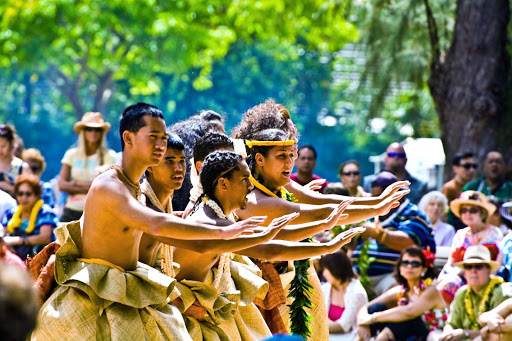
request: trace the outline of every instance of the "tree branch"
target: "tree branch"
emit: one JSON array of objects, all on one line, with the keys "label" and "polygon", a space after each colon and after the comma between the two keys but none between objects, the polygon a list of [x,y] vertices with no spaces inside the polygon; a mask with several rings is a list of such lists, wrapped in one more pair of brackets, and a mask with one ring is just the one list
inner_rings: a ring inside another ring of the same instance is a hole
[{"label": "tree branch", "polygon": [[437,24],[430,5],[429,0],[424,0],[425,7],[427,16],[427,23],[430,39],[431,45],[432,59],[433,57],[432,64],[440,64],[440,51],[439,36],[438,31]]}]

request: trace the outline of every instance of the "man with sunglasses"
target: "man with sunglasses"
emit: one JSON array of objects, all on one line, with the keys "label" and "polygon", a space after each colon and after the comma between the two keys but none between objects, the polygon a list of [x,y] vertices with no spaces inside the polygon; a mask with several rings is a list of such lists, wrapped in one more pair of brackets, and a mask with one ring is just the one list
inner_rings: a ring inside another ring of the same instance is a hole
[{"label": "man with sunglasses", "polygon": [[[407,157],[403,145],[397,141],[390,144],[386,150],[386,156],[384,160],[384,170],[388,171],[394,174],[399,181],[406,180],[410,182],[409,188],[411,192],[406,196],[412,203],[417,204],[423,195],[427,193],[427,183],[420,180],[409,173],[406,169]],[[367,192],[371,192],[371,184],[375,179],[376,175],[371,175],[364,178],[364,188]]]},{"label": "man with sunglasses", "polygon": [[465,253],[463,261],[453,264],[463,269],[467,284],[459,289],[451,306],[451,312],[449,316],[448,323],[444,329],[440,340],[444,341],[453,340],[464,340],[473,339],[480,336],[480,330],[482,327],[478,322],[478,317],[485,311],[489,311],[497,306],[512,294],[512,290],[511,283],[503,283],[503,279],[491,275],[491,272],[499,268],[500,263],[492,260],[489,250],[485,247],[481,245],[468,247]]},{"label": "man with sunglasses", "polygon": [[[317,154],[316,150],[313,146],[309,145],[303,145],[298,150],[298,157],[295,162],[297,173],[291,174],[290,179],[304,186],[314,180],[318,180],[323,179],[319,176],[314,174],[313,172],[316,166]],[[329,182],[325,181],[321,185],[319,189],[314,189],[322,194]]]},{"label": "man with sunglasses", "polygon": [[487,196],[492,195],[501,199],[501,200],[508,201],[512,198],[512,182],[505,181],[505,163],[502,153],[495,151],[490,151],[486,156],[483,168],[483,176],[471,182],[464,186],[463,191],[474,190],[482,193]]},{"label": "man with sunglasses", "polygon": [[[457,199],[462,192],[464,186],[474,179],[478,166],[474,158],[474,154],[471,152],[462,152],[455,155],[452,161],[452,168],[454,175],[454,177],[443,185],[441,192],[446,196],[449,205],[452,200]],[[447,215],[447,222],[453,226],[457,230],[465,227],[461,220],[454,215],[450,208]]]}]

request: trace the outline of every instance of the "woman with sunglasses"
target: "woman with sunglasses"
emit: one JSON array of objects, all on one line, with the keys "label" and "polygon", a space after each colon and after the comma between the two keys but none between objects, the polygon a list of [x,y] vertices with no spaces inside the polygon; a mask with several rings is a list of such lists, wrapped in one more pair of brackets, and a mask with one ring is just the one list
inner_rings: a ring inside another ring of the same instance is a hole
[{"label": "woman with sunglasses", "polygon": [[364,288],[353,271],[352,262],[343,249],[331,254],[323,255],[320,260],[320,264],[323,269],[323,276],[327,282],[322,284],[322,289],[328,314],[329,324],[329,340],[344,341],[353,341],[356,336],[356,332],[357,328],[356,319],[358,311],[368,302],[367,294]]},{"label": "woman with sunglasses", "polygon": [[13,194],[14,180],[17,176],[23,173],[26,174],[31,174],[29,166],[19,158],[13,155],[13,151],[16,138],[16,132],[13,126],[2,124],[0,126],[0,189],[12,195]]},{"label": "woman with sunglasses", "polygon": [[436,335],[440,335],[447,319],[447,305],[433,283],[436,276],[436,272],[433,266],[435,255],[416,246],[412,246],[402,251],[395,267],[395,278],[399,285],[394,287],[370,302],[360,310],[357,319],[359,340],[366,340],[374,335],[377,341],[384,340],[436,340]]},{"label": "woman with sunglasses", "polygon": [[114,151],[105,147],[105,136],[112,125],[104,120],[100,112],[88,112],[83,115],[81,120],[74,125],[74,131],[79,134],[77,147],[69,149],[65,154],[62,160],[62,167],[59,176],[59,189],[69,194],[65,205],[63,214],[60,221],[67,222],[80,219],[83,212],[86,195],[91,185],[93,179],[106,168],[114,163],[116,155]]},{"label": "woman with sunglasses", "polygon": [[362,178],[360,168],[360,164],[355,160],[350,160],[345,162],[340,166],[338,171],[339,175],[341,181],[348,190],[350,196],[355,197],[367,197],[371,196],[369,193],[365,192],[363,188],[360,185]]},{"label": "woman with sunglasses", "polygon": [[43,203],[41,196],[42,191],[39,179],[33,175],[23,175],[17,176],[14,186],[14,191],[18,206],[8,211],[2,223],[7,234],[3,238],[7,246],[12,249],[22,260],[26,260],[27,256],[33,257],[36,254],[45,246],[51,242],[53,235],[53,230],[57,225],[58,220],[55,214],[51,208]]},{"label": "woman with sunglasses", "polygon": [[450,256],[444,267],[440,277],[441,281],[438,287],[446,301],[449,303],[453,300],[455,292],[464,284],[465,280],[461,268],[453,265],[463,260],[465,253],[469,246],[483,245],[489,249],[492,259],[501,263],[503,256],[500,251],[499,246],[503,238],[501,230],[497,227],[486,223],[488,217],[493,214],[496,208],[487,198],[484,194],[476,191],[466,191],[461,194],[459,198],[454,200],[449,204],[452,211],[467,227],[457,231],[453,239]]}]

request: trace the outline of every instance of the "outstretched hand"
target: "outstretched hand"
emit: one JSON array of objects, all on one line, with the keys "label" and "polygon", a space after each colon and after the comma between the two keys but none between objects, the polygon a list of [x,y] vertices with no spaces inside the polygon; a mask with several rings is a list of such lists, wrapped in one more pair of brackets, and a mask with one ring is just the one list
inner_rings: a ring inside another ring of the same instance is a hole
[{"label": "outstretched hand", "polygon": [[345,200],[340,203],[331,213],[324,221],[324,229],[329,230],[327,229],[332,229],[334,226],[343,224],[339,222],[347,218],[348,218],[349,214],[343,214],[344,210],[351,204],[355,201],[355,198],[350,198],[352,199]]},{"label": "outstretched hand", "polygon": [[254,233],[259,227],[258,225],[262,224],[267,218],[267,216],[254,216],[225,227],[227,230],[228,236],[227,234],[226,239],[233,239],[241,235],[249,235]]},{"label": "outstretched hand", "polygon": [[355,227],[343,232],[339,234],[329,242],[326,244],[329,244],[331,252],[334,252],[338,250],[344,245],[349,243],[352,239],[354,237],[358,234],[359,234],[365,231],[366,229],[362,227]]},{"label": "outstretched hand", "polygon": [[379,211],[378,215],[384,215],[388,214],[391,209],[400,206],[400,202],[399,201],[402,197],[410,192],[410,189],[406,189],[408,190],[404,190],[393,193],[392,195],[384,199],[380,204]]},{"label": "outstretched hand", "polygon": [[325,183],[326,179],[317,179],[309,182],[308,184],[304,185],[304,188],[306,188],[310,190],[317,190],[321,188],[324,183]]},{"label": "outstretched hand", "polygon": [[267,233],[274,234],[272,238],[275,237],[280,230],[290,223],[293,219],[297,218],[300,214],[301,213],[295,212],[289,214],[273,219],[266,229],[265,233],[269,234]]},{"label": "outstretched hand", "polygon": [[[379,197],[382,201],[383,200],[387,198],[395,193],[402,188],[410,185],[410,182],[406,180],[407,181],[397,181],[386,188]],[[405,195],[404,193],[402,196]]]}]

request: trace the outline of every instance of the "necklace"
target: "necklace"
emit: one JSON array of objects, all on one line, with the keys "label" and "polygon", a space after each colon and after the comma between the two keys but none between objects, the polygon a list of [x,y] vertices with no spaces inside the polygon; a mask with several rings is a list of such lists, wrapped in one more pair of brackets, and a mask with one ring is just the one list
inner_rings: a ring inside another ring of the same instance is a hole
[{"label": "necklace", "polygon": [[134,182],[128,177],[120,165],[112,165],[111,168],[116,170],[119,176],[121,181],[125,182],[128,185],[133,189],[135,190],[135,197],[139,202],[140,192],[140,184]]},{"label": "necklace", "polygon": [[470,328],[476,330],[481,328],[477,321],[479,316],[486,311],[486,307],[489,300],[491,291],[498,285],[504,282],[501,277],[491,277],[491,278],[482,296],[480,303],[478,307],[478,315],[475,311],[471,301],[470,292],[472,290],[469,286],[467,289],[464,300],[465,300],[465,305],[468,315],[470,323]]},{"label": "necklace", "polygon": [[[143,182],[141,187],[142,191],[147,197],[160,211],[165,213],[172,214],[172,209],[171,200],[168,200],[165,209],[156,195],[149,182],[148,182],[146,178]],[[170,277],[175,278],[176,274],[174,270],[173,263],[173,248],[171,245],[163,244],[163,256],[161,266],[162,272]]]},{"label": "necklace", "polygon": [[397,297],[397,305],[401,306],[406,305],[410,302],[407,296],[407,292],[411,291],[413,296],[418,297],[428,286],[432,285],[433,281],[431,278],[428,278],[424,280],[420,280],[418,286],[414,286],[410,291],[409,288],[403,284],[401,284],[401,290],[398,292]]},{"label": "necklace", "polygon": [[[213,286],[219,290],[221,279],[225,276],[226,286],[228,291],[236,290],[234,289],[231,279],[230,263],[234,256],[230,251],[229,253],[221,253],[218,268],[213,282]],[[206,196],[202,200],[204,204],[212,209],[218,217],[222,219],[231,220],[226,215],[218,203],[211,199]]]},{"label": "necklace", "polygon": [[[291,323],[290,329],[293,334],[297,334],[307,339],[311,334],[311,330],[310,323],[313,317],[305,309],[306,307],[312,309],[313,305],[311,298],[313,292],[313,288],[309,281],[309,275],[308,270],[311,265],[309,259],[303,259],[294,261],[295,275],[291,282],[288,297],[293,297],[293,301],[289,306],[290,310],[289,314]],[[251,175],[249,178],[252,184],[261,191],[269,196],[283,199],[290,202],[294,202],[293,194],[289,193],[282,185],[278,190],[281,197],[278,196],[259,182]],[[312,238],[307,238],[302,242],[311,242]]]}]

